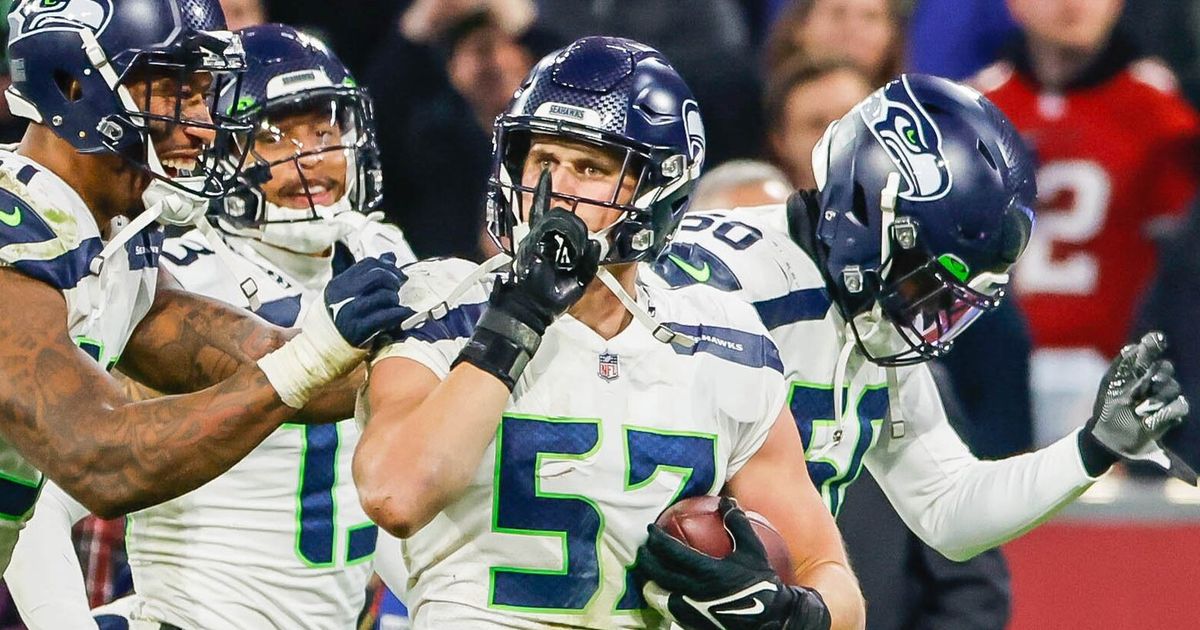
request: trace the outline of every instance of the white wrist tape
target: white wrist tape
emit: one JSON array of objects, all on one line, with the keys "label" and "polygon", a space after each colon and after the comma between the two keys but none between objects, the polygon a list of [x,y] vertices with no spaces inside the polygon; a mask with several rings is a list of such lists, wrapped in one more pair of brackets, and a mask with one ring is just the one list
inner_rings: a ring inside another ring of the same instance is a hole
[{"label": "white wrist tape", "polygon": [[301,332],[278,349],[261,358],[257,363],[279,395],[282,401],[289,406],[298,409],[304,406],[314,390],[325,385],[354,368],[366,355],[366,351],[351,346],[340,335],[323,304],[317,303],[308,309],[301,327]]}]

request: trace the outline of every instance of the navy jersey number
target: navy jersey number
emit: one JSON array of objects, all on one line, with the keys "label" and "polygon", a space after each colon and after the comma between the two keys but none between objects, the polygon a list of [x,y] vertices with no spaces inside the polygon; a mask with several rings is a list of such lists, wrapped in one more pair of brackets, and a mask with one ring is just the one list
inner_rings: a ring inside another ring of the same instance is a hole
[{"label": "navy jersey number", "polygon": [[[593,456],[601,446],[598,420],[508,415],[503,418],[496,440],[496,471],[494,481],[493,532],[561,538],[564,566],[555,570],[499,566],[490,568],[490,605],[497,608],[534,612],[570,613],[585,610],[598,593],[602,582],[598,553],[605,520],[600,504],[584,495],[542,491],[539,474],[543,458],[582,459]],[[675,433],[626,426],[624,448],[627,465],[625,479],[612,481],[623,484],[624,491],[635,491],[648,485],[661,470],[679,472],[684,479],[668,504],[683,497],[704,494],[712,489],[716,476],[716,436],[693,433]],[[632,610],[644,607],[639,588],[626,567],[625,591],[615,609]]]},{"label": "navy jersey number", "polygon": [[[307,566],[322,567],[335,565],[336,554],[336,534],[338,529],[336,488],[338,455],[340,444],[338,424],[312,425],[288,425],[302,431],[303,445],[300,469],[300,479],[297,497],[297,520],[296,553]],[[374,554],[378,529],[371,522],[352,525],[346,529],[345,564],[364,561]]]},{"label": "navy jersey number", "polygon": [[763,233],[759,229],[736,220],[723,221],[718,224],[714,218],[703,214],[691,214],[685,216],[681,222],[679,230],[694,232],[700,232],[710,229],[716,224],[717,226],[713,233],[714,237],[738,251],[745,250],[762,239]]},{"label": "navy jersey number", "polygon": [[[868,387],[862,392],[856,405],[858,421],[857,427],[835,428],[834,398],[832,385],[793,382],[790,396],[789,407],[799,430],[806,453],[809,474],[833,515],[837,515],[843,502],[845,490],[860,474],[864,456],[873,443],[878,430],[888,413],[889,401],[886,386]],[[815,430],[823,426],[832,427],[835,432],[851,429],[855,432],[853,449],[847,453],[843,450],[813,459],[814,450],[812,442]]]},{"label": "navy jersey number", "polygon": [[40,494],[45,478],[41,477],[34,479],[24,479],[16,476],[0,473],[0,519],[10,521],[22,522],[28,519]]}]

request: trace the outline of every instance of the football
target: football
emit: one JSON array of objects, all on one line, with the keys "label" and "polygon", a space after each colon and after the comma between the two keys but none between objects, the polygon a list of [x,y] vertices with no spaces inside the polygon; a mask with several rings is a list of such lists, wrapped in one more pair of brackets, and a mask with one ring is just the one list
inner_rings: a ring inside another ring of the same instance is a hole
[{"label": "football", "polygon": [[[655,523],[673,537],[692,548],[715,558],[724,558],[732,552],[732,537],[726,528],[718,509],[720,496],[697,496],[682,500],[667,508]],[[761,515],[752,511],[746,511],[755,532],[767,551],[769,564],[778,576],[788,582],[792,578],[792,562],[782,535]]]}]

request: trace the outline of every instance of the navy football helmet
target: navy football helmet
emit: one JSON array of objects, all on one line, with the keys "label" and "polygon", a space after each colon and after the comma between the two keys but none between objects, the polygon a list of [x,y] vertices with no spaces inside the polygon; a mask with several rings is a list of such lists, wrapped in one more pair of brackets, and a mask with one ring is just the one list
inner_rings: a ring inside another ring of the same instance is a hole
[{"label": "navy football helmet", "polygon": [[982,313],[995,308],[1003,297],[1010,269],[1026,247],[1034,225],[1034,161],[1010,122],[993,104],[975,90],[941,78],[908,73],[880,88],[827,130],[812,154],[819,191],[818,256],[832,284],[832,298],[853,330],[858,345],[868,358],[881,366],[919,363],[948,351],[954,339]]},{"label": "navy football helmet", "polygon": [[[312,234],[318,223],[344,211],[369,211],[379,204],[382,194],[382,175],[374,128],[372,104],[367,92],[358,86],[347,68],[321,41],[280,23],[249,27],[238,32],[245,48],[247,64],[240,91],[228,89],[221,93],[220,108],[254,129],[250,145],[232,147],[225,162],[235,168],[242,164],[233,193],[215,204],[219,218],[235,229],[254,231],[258,237],[277,230],[282,238],[296,230]],[[296,171],[305,207],[281,207],[266,200],[260,186],[271,179],[271,167],[286,165]],[[332,183],[317,181],[303,164],[330,157],[333,152],[340,152],[346,161],[346,174],[340,198],[320,203],[320,192],[329,188]],[[307,121],[302,132],[293,133],[286,121],[300,115]]]},{"label": "navy football helmet", "polygon": [[[218,0],[24,0],[10,12],[8,49],[13,83],[5,93],[13,114],[47,126],[81,153],[110,152],[121,156],[154,177],[193,194],[214,197],[226,192],[213,156],[207,151],[190,171],[178,172],[160,162],[151,135],[183,125],[215,133],[214,146],[243,129],[215,110],[215,84],[211,95],[191,94],[190,79],[197,73],[209,73],[214,80],[238,75],[244,64],[240,42],[226,27]],[[183,103],[200,96],[210,99],[207,119],[184,118]],[[173,98],[174,114],[150,113],[151,94],[156,98]],[[151,91],[152,84],[158,79],[174,79],[175,94],[167,95]],[[145,82],[145,101],[136,104],[128,88],[135,82]],[[194,178],[186,186],[171,179],[175,177]]]},{"label": "navy football helmet", "polygon": [[623,216],[599,235],[608,242],[602,264],[650,260],[666,245],[681,219],[702,166],[705,150],[705,136],[699,109],[688,86],[659,51],[631,40],[611,37],[585,37],[543,58],[530,72],[505,113],[496,120],[493,142],[494,152],[488,199],[488,230],[499,246],[511,254],[515,228],[522,222],[522,193],[532,193],[532,187],[522,186],[522,168],[535,133],[563,137],[608,149],[623,157],[622,176],[633,175],[637,182],[630,203],[619,202],[616,189],[610,199],[587,199],[555,193],[554,197],[574,210],[581,201],[621,211]]}]

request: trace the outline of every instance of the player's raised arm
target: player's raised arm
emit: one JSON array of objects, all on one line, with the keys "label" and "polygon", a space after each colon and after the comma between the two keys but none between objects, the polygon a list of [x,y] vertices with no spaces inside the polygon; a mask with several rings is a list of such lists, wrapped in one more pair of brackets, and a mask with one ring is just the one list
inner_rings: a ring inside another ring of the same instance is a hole
[{"label": "player's raised arm", "polygon": [[[278,327],[244,309],[183,289],[165,269],[161,269],[154,304],[135,330],[121,358],[119,368],[135,380],[160,392],[178,394],[198,391],[229,378],[240,368],[251,365],[295,336],[297,330]],[[365,377],[365,369],[360,367],[316,391],[294,420],[336,421],[352,416],[355,396]]]},{"label": "player's raised arm", "polygon": [[[382,360],[372,368],[368,388],[371,415],[355,454],[353,470],[363,507],[374,522],[393,535],[404,538],[418,531],[459,494],[477,467],[485,449],[492,441],[510,392],[497,378],[469,364],[459,364],[443,382],[426,367],[408,358],[396,357]],[[403,454],[404,466],[397,466],[398,454]]]},{"label": "player's raised arm", "polygon": [[[783,627],[804,630],[851,630],[865,627],[865,604],[835,524],[809,479],[800,438],[787,407],[781,410],[763,445],[727,483],[724,492],[737,498],[737,504],[725,499],[720,506],[734,541],[735,554],[717,561],[683,545],[657,528],[652,528],[649,540],[639,553],[638,565],[643,577],[670,591],[668,606],[673,616],[690,628],[742,628]],[[793,561],[794,575],[785,583],[769,568],[767,556],[741,508],[761,513],[783,536]]]},{"label": "player's raised arm", "polygon": [[904,438],[881,437],[881,443],[866,454],[866,464],[903,520],[926,543],[950,559],[963,561],[1016,537],[1073,501],[1119,459],[1156,462],[1165,468],[1184,467],[1159,445],[1164,433],[1182,421],[1189,409],[1173,376],[1173,366],[1160,356],[1165,343],[1160,333],[1149,333],[1136,345],[1127,346],[1114,361],[1099,390],[1092,417],[1085,427],[1038,451],[995,461],[979,461],[968,449],[947,421],[931,374],[921,366],[901,373],[901,399],[907,434]]},{"label": "player's raised arm", "polygon": [[404,315],[396,300],[402,277],[391,263],[372,258],[352,267],[330,283],[325,292],[325,308],[312,308],[298,336],[254,364],[238,368],[230,378],[199,392],[131,403],[113,378],[72,341],[62,328],[31,326],[29,322],[66,320],[64,298],[53,287],[12,270],[0,269],[0,283],[7,298],[0,303],[0,341],[5,349],[0,361],[2,404],[6,421],[0,425],[0,433],[40,469],[98,516],[112,517],[178,496],[208,481],[231,466],[307,402],[312,391],[358,365],[364,352],[356,347],[368,343],[377,331],[397,325]]},{"label": "player's raised arm", "polygon": [[121,358],[118,368],[137,381],[163,393],[176,394],[197,391],[230,377],[239,369],[283,345],[293,335],[289,331],[271,324],[244,309],[185,290],[165,269],[160,269],[154,303],[131,337]]},{"label": "player's raised arm", "polygon": [[[354,459],[355,478],[365,510],[377,524],[398,537],[409,537],[455,500],[471,480],[496,431],[516,381],[537,350],[547,327],[581,297],[597,270],[599,244],[589,240],[586,224],[574,215],[557,208],[549,211],[550,175],[543,172],[533,206],[530,231],[519,251],[515,278],[496,287],[467,345],[458,355],[444,381],[417,361],[401,357],[381,360],[374,366],[369,383],[370,419]],[[407,454],[403,474],[398,474],[391,452]]]}]

